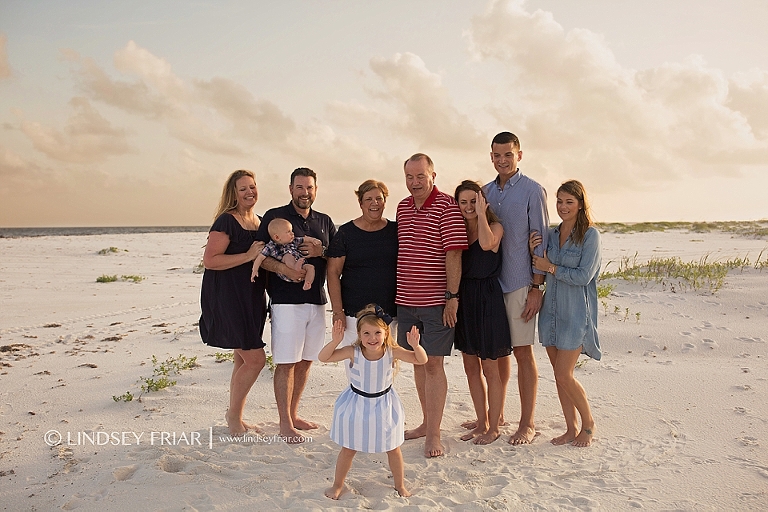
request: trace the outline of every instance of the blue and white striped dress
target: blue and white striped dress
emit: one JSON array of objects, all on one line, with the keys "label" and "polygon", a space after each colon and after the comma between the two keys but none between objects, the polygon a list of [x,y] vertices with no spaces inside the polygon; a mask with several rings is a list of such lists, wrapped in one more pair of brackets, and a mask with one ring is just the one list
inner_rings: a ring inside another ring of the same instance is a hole
[{"label": "blue and white striped dress", "polygon": [[[390,451],[400,446],[404,441],[404,410],[399,397],[393,388],[383,395],[375,398],[369,398],[359,394],[348,387],[340,394],[335,403],[330,436],[333,441],[346,448],[367,453],[377,453]],[[353,362],[347,373],[351,385],[366,393],[378,393],[392,385],[394,374],[392,349],[387,348],[383,357],[375,361],[369,361],[363,355],[360,347],[355,347]]]}]

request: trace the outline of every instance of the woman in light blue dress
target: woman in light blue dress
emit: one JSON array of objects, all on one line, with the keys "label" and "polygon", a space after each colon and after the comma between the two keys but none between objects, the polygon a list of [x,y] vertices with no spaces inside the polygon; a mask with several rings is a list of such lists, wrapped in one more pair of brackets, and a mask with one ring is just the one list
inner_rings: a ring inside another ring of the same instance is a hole
[{"label": "woman in light blue dress", "polygon": [[[568,443],[581,447],[590,446],[594,434],[595,424],[585,391],[574,375],[574,369],[580,355],[585,354],[598,361],[602,356],[597,331],[597,282],[601,261],[599,232],[592,224],[588,203],[583,185],[575,179],[562,184],[557,192],[557,211],[562,221],[560,225],[549,230],[548,245],[543,257],[532,256],[534,267],[546,273],[546,286],[538,321],[539,340],[546,349],[554,371],[558,393],[566,423],[566,433],[551,440],[553,444],[560,445]],[[540,234],[533,232],[530,238],[531,253],[541,242]],[[581,430],[578,421],[579,417],[581,421]]]},{"label": "woman in light blue dress", "polygon": [[325,493],[329,498],[338,499],[344,491],[344,481],[351,467],[352,461],[357,451],[372,453],[386,452],[393,476],[395,488],[402,497],[411,496],[404,484],[404,466],[400,446],[404,440],[404,413],[402,403],[392,386],[396,359],[416,364],[426,364],[428,355],[419,344],[420,336],[416,326],[407,335],[407,341],[413,350],[409,351],[396,345],[391,335],[389,325],[392,319],[379,306],[371,305],[357,314],[357,341],[352,345],[337,348],[344,338],[345,322],[340,318],[334,322],[331,342],[324,346],[317,357],[322,362],[345,361],[349,366],[348,377],[351,385],[342,392],[336,401],[330,435],[331,439],[342,447],[336,466],[334,484]]}]

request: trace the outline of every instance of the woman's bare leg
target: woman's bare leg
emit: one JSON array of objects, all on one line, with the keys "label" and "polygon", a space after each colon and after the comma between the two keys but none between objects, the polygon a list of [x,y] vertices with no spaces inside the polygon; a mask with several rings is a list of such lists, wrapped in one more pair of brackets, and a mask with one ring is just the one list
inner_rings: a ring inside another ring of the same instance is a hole
[{"label": "woman's bare leg", "polygon": [[250,350],[234,349],[234,363],[230,383],[230,403],[226,415],[226,419],[231,435],[239,435],[245,433],[248,429],[253,427],[243,422],[243,416],[247,395],[258,377],[265,364],[266,358],[263,348]]},{"label": "woman's bare leg", "polygon": [[476,414],[476,420],[474,426],[471,431],[460,437],[460,439],[466,441],[486,432],[488,428],[487,395],[486,384],[482,372],[480,359],[476,356],[462,353],[462,358],[472,400]]},{"label": "woman's bare leg", "polygon": [[[556,350],[556,356],[554,364],[554,370],[559,396],[561,387],[570,403],[568,411],[563,403],[564,416],[569,413],[574,416],[573,421],[575,425],[575,415],[573,408],[577,411],[581,421],[581,429],[572,441],[573,446],[585,447],[590,445],[594,432],[595,424],[584,388],[574,376],[574,369],[581,352],[581,348],[574,350]],[[547,347],[548,353],[552,347]],[[566,415],[566,422],[570,421]]]}]

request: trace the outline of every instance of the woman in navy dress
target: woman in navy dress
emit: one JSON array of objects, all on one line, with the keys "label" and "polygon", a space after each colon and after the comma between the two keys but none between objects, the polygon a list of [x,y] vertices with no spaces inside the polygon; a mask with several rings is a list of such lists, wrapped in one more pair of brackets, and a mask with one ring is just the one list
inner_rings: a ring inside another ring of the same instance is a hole
[{"label": "woman in navy dress", "polygon": [[262,339],[266,316],[265,273],[251,282],[251,264],[265,244],[254,240],[260,224],[260,218],[254,214],[253,209],[258,199],[258,193],[253,172],[245,170],[238,170],[231,174],[225,184],[213,225],[210,230],[203,258],[205,269],[202,282],[201,297],[202,314],[199,323],[199,328],[202,339],[207,345],[234,350],[234,365],[230,381],[230,398],[226,419],[231,435],[243,434],[251,427],[242,420],[247,395],[265,364],[264,343]]},{"label": "woman in navy dress", "polygon": [[481,187],[473,181],[465,180],[456,189],[454,196],[458,203],[466,224],[469,248],[462,253],[462,275],[459,290],[459,304],[455,334],[455,347],[461,351],[466,375],[477,418],[469,433],[462,436],[462,440],[474,439],[474,444],[489,444],[499,437],[506,392],[506,385],[500,374],[500,366],[509,363],[507,359],[512,352],[512,345],[502,290],[498,279],[501,269],[502,256],[500,243],[504,232],[502,225],[488,205]]}]

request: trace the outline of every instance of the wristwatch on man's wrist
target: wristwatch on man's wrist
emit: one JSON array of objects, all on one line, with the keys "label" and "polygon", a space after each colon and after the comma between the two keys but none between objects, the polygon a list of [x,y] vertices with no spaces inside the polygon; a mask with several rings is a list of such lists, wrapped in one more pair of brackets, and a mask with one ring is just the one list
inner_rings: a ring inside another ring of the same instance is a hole
[{"label": "wristwatch on man's wrist", "polygon": [[457,299],[459,298],[459,294],[457,293],[453,293],[449,291],[446,291],[445,294],[445,299],[448,300],[455,298]]},{"label": "wristwatch on man's wrist", "polygon": [[531,288],[535,288],[541,290],[544,288],[544,283],[531,283]]}]

